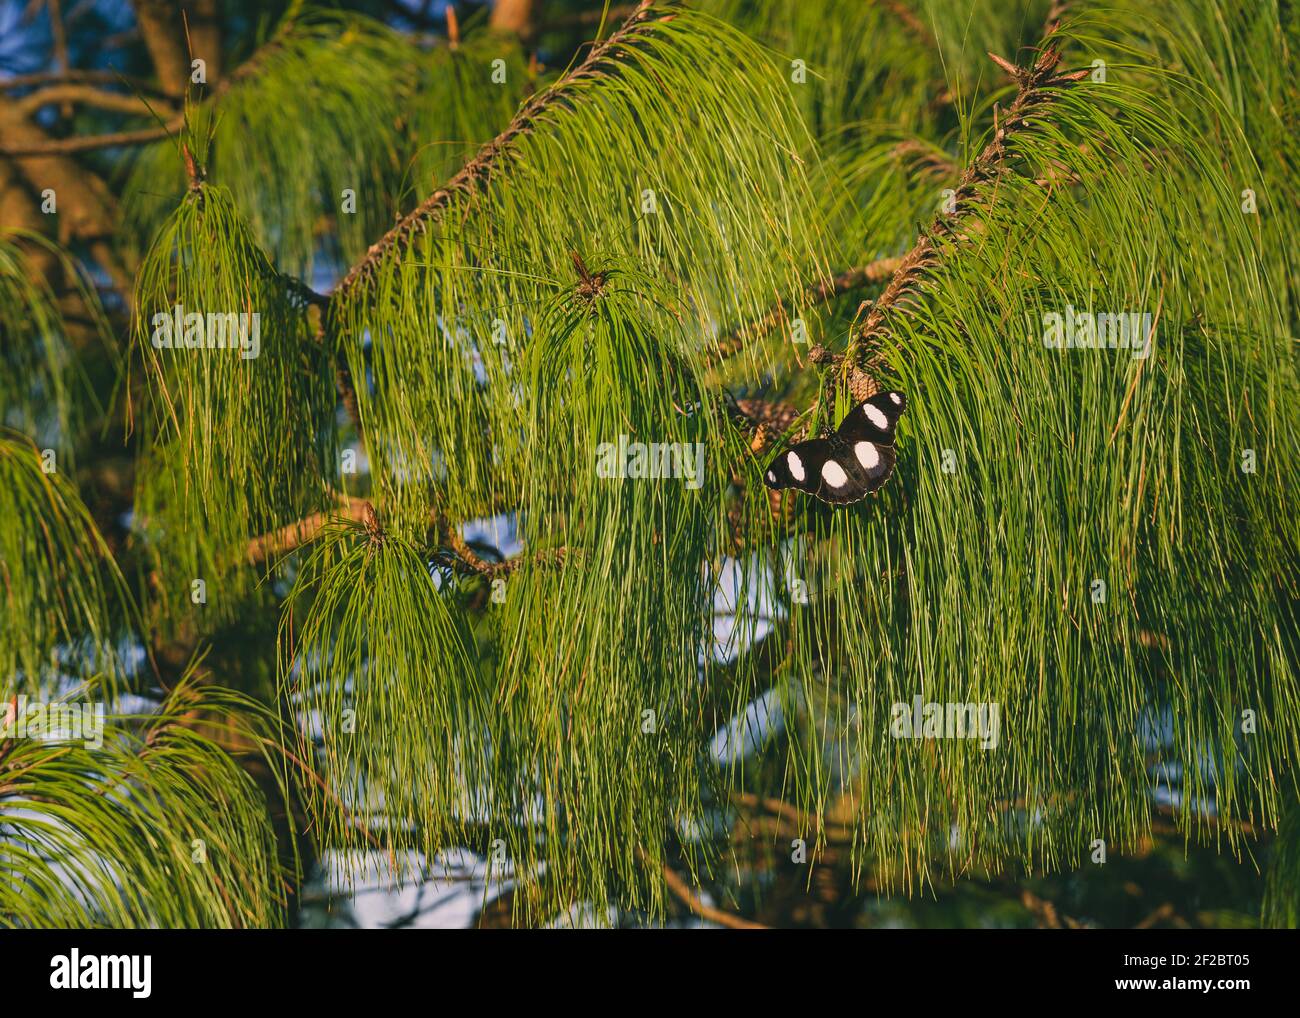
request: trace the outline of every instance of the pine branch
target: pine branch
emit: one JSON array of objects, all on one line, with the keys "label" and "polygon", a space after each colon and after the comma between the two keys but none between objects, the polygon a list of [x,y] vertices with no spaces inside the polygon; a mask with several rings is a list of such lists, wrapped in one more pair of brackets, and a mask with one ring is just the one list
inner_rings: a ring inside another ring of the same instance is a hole
[{"label": "pine branch", "polygon": [[[855,267],[823,280],[807,289],[803,298],[807,304],[824,303],[844,294],[891,277],[901,265],[901,258],[880,258],[864,266]],[[788,318],[792,305],[787,302],[781,302],[755,321],[735,330],[717,344],[716,350],[710,354],[708,365],[712,366],[740,352],[746,344],[764,338]]]},{"label": "pine branch", "polygon": [[[154,712],[105,719],[98,745],[42,737],[56,733],[56,725],[32,711],[26,715],[36,737],[5,740],[6,765],[0,770],[0,807],[6,818],[6,838],[0,842],[0,865],[14,877],[0,885],[0,911],[9,926],[62,928],[109,927],[266,926],[283,924],[285,899],[280,890],[300,878],[294,846],[281,862],[271,818],[272,802],[287,802],[288,792],[270,717],[259,703],[236,693],[199,683],[192,669]],[[196,841],[223,846],[196,866],[176,866],[176,860],[188,859]],[[245,749],[251,745],[268,770],[266,781],[250,782]]]},{"label": "pine branch", "polygon": [[913,295],[927,272],[936,265],[939,238],[956,236],[959,223],[963,221],[962,204],[973,201],[979,187],[1002,173],[1009,153],[1008,142],[1028,125],[1033,117],[1046,115],[1053,101],[1053,95],[1044,90],[1072,85],[1087,77],[1090,71],[1082,70],[1059,75],[1055,73],[1061,56],[1059,50],[1048,45],[1030,68],[1021,68],[992,53],[990,57],[1018,83],[1018,91],[1010,107],[1000,117],[996,112],[994,136],[966,168],[954,189],[958,212],[953,215],[937,214],[909,252],[901,260],[891,280],[850,343],[844,363],[865,366],[864,350],[887,331],[890,313],[905,297]]},{"label": "pine branch", "polygon": [[594,46],[585,59],[548,89],[535,95],[523,106],[503,131],[480,148],[475,156],[443,187],[431,194],[377,242],[370,246],[366,254],[348,273],[331,294],[331,302],[336,307],[347,299],[352,290],[372,275],[381,261],[393,250],[403,250],[415,235],[440,219],[457,195],[474,193],[481,189],[511,154],[515,140],[529,131],[538,118],[567,98],[574,85],[595,75],[597,66],[618,48],[636,40],[649,23],[650,0],[641,0],[636,9],[618,30],[601,43]]}]

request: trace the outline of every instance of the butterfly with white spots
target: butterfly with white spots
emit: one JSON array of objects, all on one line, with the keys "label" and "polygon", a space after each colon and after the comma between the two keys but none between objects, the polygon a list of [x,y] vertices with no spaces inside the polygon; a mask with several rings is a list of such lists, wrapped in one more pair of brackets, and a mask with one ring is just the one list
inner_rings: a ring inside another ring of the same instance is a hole
[{"label": "butterfly with white spots", "polygon": [[888,391],[876,394],[853,408],[844,419],[835,433],[795,444],[775,457],[765,473],[765,485],[777,490],[794,487],[832,504],[854,503],[879,490],[892,472],[896,458],[894,443],[897,422],[907,406],[902,392]]}]

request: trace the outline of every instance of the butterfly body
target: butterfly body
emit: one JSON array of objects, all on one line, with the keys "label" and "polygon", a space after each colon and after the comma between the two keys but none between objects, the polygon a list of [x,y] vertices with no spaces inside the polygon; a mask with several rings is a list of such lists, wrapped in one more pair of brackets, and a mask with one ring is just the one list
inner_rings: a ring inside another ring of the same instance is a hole
[{"label": "butterfly body", "polygon": [[878,490],[891,475],[896,459],[894,440],[897,423],[906,406],[906,399],[900,391],[880,392],[854,407],[846,416],[835,433],[795,444],[776,456],[765,471],[765,485],[776,490],[794,487],[831,504],[851,504]]}]

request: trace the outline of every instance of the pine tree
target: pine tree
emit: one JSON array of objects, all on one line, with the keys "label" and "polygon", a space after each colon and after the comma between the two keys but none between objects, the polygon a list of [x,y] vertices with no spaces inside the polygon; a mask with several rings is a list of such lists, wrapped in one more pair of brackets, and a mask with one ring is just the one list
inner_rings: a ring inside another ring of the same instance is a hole
[{"label": "pine tree", "polygon": [[[752,926],[774,872],[846,902],[863,893],[904,896],[1007,874],[1072,873],[1164,843],[1271,863],[1260,922],[1294,926],[1300,741],[1297,313],[1298,15],[1288,4],[1203,0],[770,0],[498,3],[494,9],[363,4],[136,3],[122,8],[141,43],[108,71],[112,26],[46,3],[25,36],[37,68],[0,79],[0,681],[0,924],[19,926],[271,926],[293,922],[312,873],[368,871],[401,886],[468,848],[510,892],[503,907],[515,922],[702,920]],[[763,483],[770,462],[793,442],[832,432],[864,398],[905,393],[893,475],[878,494],[842,508]],[[1060,918],[1028,889],[1026,907]]]}]

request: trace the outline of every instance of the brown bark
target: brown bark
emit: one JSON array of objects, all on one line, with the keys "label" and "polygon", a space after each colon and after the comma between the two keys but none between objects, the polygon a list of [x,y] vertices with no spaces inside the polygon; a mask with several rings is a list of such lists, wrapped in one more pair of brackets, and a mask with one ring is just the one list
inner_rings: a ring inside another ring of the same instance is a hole
[{"label": "brown bark", "polygon": [[[137,96],[116,92],[110,92],[89,85],[70,83],[49,86],[16,100],[15,104],[25,114],[33,113],[43,107],[54,103],[83,105],[111,111],[137,115],[147,115],[150,111],[150,106]],[[161,112],[170,112],[171,106],[164,104]],[[156,104],[153,109],[158,110]]]},{"label": "brown bark", "polygon": [[495,0],[489,23],[492,29],[525,37],[528,32],[532,10],[532,0]]},{"label": "brown bark", "polygon": [[149,53],[164,94],[180,96],[186,92],[190,78],[190,62],[178,5],[167,0],[135,0],[136,17],[141,36]]},{"label": "brown bark", "polygon": [[98,135],[84,135],[52,140],[42,132],[28,137],[40,139],[15,143],[7,141],[0,147],[0,155],[8,158],[63,156],[105,148],[143,144],[161,140],[178,132],[183,125],[183,118],[179,116],[163,126]]},{"label": "brown bark", "polygon": [[67,69],[59,71],[46,71],[8,77],[0,81],[0,87],[6,91],[37,86],[74,83],[112,85],[122,85],[134,91],[152,95],[159,94],[157,89],[152,83],[108,70]]},{"label": "brown bark", "polygon": [[[66,242],[74,237],[91,238],[109,236],[115,229],[111,212],[114,202],[111,192],[101,180],[86,172],[74,161],[64,156],[15,157],[11,160],[26,179],[33,192],[39,194],[44,188],[52,188],[56,191],[60,241]],[[48,137],[42,129],[28,121],[19,102],[0,96],[0,136],[17,147],[49,141]]]},{"label": "brown bark", "polygon": [[209,85],[214,84],[222,75],[222,50],[219,12],[217,0],[193,0],[185,5],[189,38],[194,57],[206,60],[207,80]]},{"label": "brown bark", "polygon": [[[23,179],[16,166],[8,160],[0,159],[0,229],[21,229],[43,233],[46,225],[38,204],[26,187]],[[57,269],[57,259],[49,252],[33,245],[27,252],[34,271],[48,279]]]},{"label": "brown bark", "polygon": [[278,530],[252,539],[247,547],[247,559],[252,564],[273,560],[314,539],[321,529],[332,520],[342,517],[361,522],[370,503],[359,499],[340,503],[339,507],[332,513],[319,512],[287,525]]},{"label": "brown bark", "polygon": [[[48,221],[39,211],[39,194],[48,187],[54,189],[57,205],[55,216],[58,239],[65,245],[75,239],[91,242],[107,242],[116,230],[116,203],[111,191],[101,179],[66,155],[0,158],[0,173],[10,178],[0,190],[0,226],[19,226],[44,232]],[[16,101],[0,95],[0,136],[17,147],[49,141],[43,129],[29,121]],[[112,254],[108,243],[96,247],[105,261],[104,267],[123,296],[129,301],[132,288],[131,276]],[[26,182],[26,190],[15,185],[19,176]]]}]

